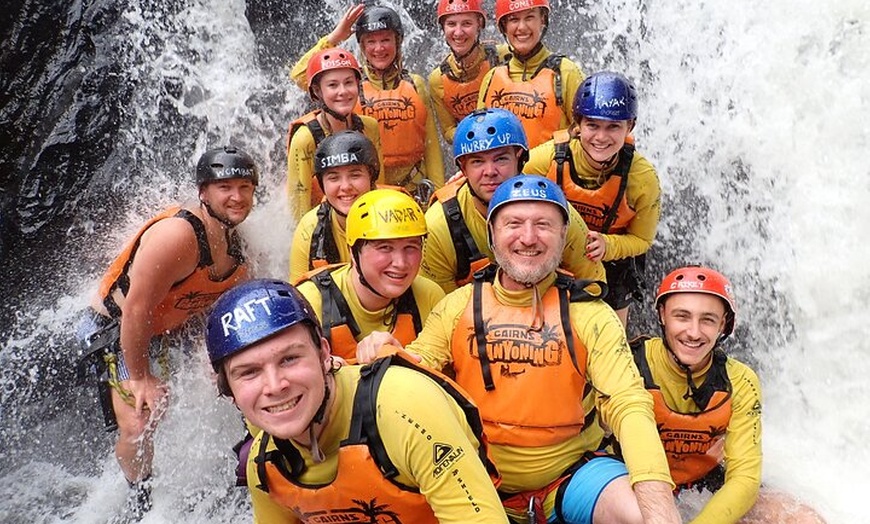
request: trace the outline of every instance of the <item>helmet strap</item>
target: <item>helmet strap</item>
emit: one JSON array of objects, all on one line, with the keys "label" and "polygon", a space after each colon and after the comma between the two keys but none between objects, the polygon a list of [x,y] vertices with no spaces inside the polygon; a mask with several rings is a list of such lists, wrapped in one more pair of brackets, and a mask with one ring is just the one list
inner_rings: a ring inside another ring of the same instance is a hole
[{"label": "helmet strap", "polygon": [[[319,100],[319,104],[324,112],[336,119],[344,123],[349,130],[351,127],[351,114],[343,115],[329,108],[326,104]],[[331,127],[327,119],[327,126],[330,132],[332,131]]]},{"label": "helmet strap", "polygon": [[451,52],[453,55],[455,60],[461,69],[465,70],[466,69],[463,65],[462,61],[470,56],[480,49],[480,42],[479,37],[477,39],[469,50],[469,51],[462,55],[458,55],[451,48]]},{"label": "helmet strap", "polygon": [[201,205],[204,207],[209,216],[210,216],[219,222],[225,229],[228,241],[230,232],[236,225],[227,220],[215,214],[211,207],[206,201],[200,200]]},{"label": "helmet strap", "polygon": [[543,47],[542,41],[539,41],[531,51],[527,54],[521,55],[512,47],[510,49],[514,57],[521,62],[525,62],[537,54]]},{"label": "helmet strap", "polygon": [[[672,349],[669,344],[665,335],[664,324],[659,320],[662,336],[662,342],[673,360],[681,370],[685,373],[687,382],[687,390],[683,397],[685,399],[691,399],[695,402],[697,406],[703,409],[704,407],[698,399],[702,396],[701,390],[695,385],[692,376],[692,372],[688,365],[682,362]],[[712,354],[718,345],[722,337],[719,337],[711,350],[709,354]]]},{"label": "helmet strap", "polygon": [[328,374],[324,374],[324,398],[314,417],[308,427],[309,450],[315,463],[321,463],[325,460],[325,456],[320,448],[315,431],[315,426],[323,422],[331,395],[328,378]]},{"label": "helmet strap", "polygon": [[352,255],[357,275],[361,284],[368,289],[377,296],[385,299],[389,299],[372,287],[365,277],[361,268],[360,261],[360,249],[356,245],[351,247]]}]

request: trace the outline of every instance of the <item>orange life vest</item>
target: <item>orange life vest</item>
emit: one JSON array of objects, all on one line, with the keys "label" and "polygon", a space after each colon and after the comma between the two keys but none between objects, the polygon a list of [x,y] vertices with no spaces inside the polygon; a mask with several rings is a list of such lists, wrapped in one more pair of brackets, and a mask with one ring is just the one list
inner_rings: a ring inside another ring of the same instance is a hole
[{"label": "orange life vest", "polygon": [[196,236],[199,248],[199,260],[197,268],[183,280],[174,284],[167,295],[154,310],[152,318],[152,337],[180,327],[188,318],[207,309],[222,293],[247,277],[247,268],[242,257],[238,235],[235,231],[230,240],[229,252],[235,255],[239,263],[232,272],[220,280],[215,280],[211,277],[209,269],[213,262],[204,225],[201,220],[188,210],[176,206],[162,212],[148,221],[112,263],[101,281],[99,295],[109,314],[114,318],[121,318],[121,308],[115,300],[115,293],[126,295],[130,287],[130,281],[128,272],[145,231],[158,221],[168,218],[182,218],[190,224]]},{"label": "orange life vest", "polygon": [[[315,149],[327,135],[323,127],[317,119],[322,110],[316,109],[291,122],[288,129],[287,150],[289,155],[290,144],[293,136],[302,126],[307,127],[311,133],[314,139]],[[311,184],[311,208],[317,206],[323,199],[323,194],[322,189],[316,179],[316,177],[312,177]],[[364,134],[365,129],[363,121],[355,114],[351,114],[351,129]]]},{"label": "orange life vest", "polygon": [[511,111],[520,119],[527,136],[529,149],[551,139],[554,132],[563,127],[562,120],[564,116],[561,107],[563,103],[562,85],[560,69],[560,63],[563,57],[559,55],[550,55],[543,62],[528,81],[515,82],[510,78],[509,65],[501,65],[495,68],[484,98],[485,106],[489,108],[501,108]]},{"label": "orange life vest", "polygon": [[668,461],[672,478],[678,488],[700,480],[715,469],[719,463],[716,458],[706,453],[717,437],[725,435],[732,413],[732,386],[726,370],[727,356],[719,349],[714,350],[712,363],[704,382],[692,396],[701,411],[692,413],[683,413],[672,410],[666,403],[659,387],[654,381],[646,355],[645,338],[631,343],[635,361],[644,380],[645,386],[653,395],[655,419]]},{"label": "orange life vest", "polygon": [[482,44],[482,48],[485,56],[479,67],[476,77],[466,81],[461,81],[455,74],[446,57],[439,66],[442,74],[442,83],[444,91],[443,100],[448,111],[457,123],[476,109],[480,87],[484,77],[489,70],[499,64],[498,49],[492,44]]},{"label": "orange life vest", "polygon": [[404,70],[398,83],[393,89],[379,89],[367,80],[362,81],[363,89],[355,111],[378,120],[385,167],[391,168],[417,165],[424,158],[426,139],[426,125],[428,113],[425,103],[417,92],[415,84]]},{"label": "orange life vest", "polygon": [[[346,300],[331,276],[332,271],[345,266],[345,264],[335,264],[319,268],[305,274],[298,282],[311,281],[316,285],[322,297],[322,314],[321,319],[324,335],[329,341],[334,354],[347,360],[356,358],[357,339],[362,333]],[[394,318],[390,332],[403,346],[414,340],[422,329],[422,320],[411,286],[397,300],[393,310]]]},{"label": "orange life vest", "polygon": [[[413,369],[431,378],[453,397],[464,412],[467,422],[480,443],[478,454],[497,486],[499,482],[498,473],[489,457],[477,410],[452,381],[439,373],[417,366],[404,357],[397,354],[377,360],[362,369],[354,398],[350,433],[338,449],[338,471],[335,479],[328,484],[315,486],[302,484],[299,479],[305,468],[304,461],[299,452],[290,442],[264,435],[255,460],[259,479],[258,488],[266,492],[281,506],[292,510],[302,523],[367,522],[437,524],[437,520],[426,498],[416,488],[399,484],[394,479],[399,473],[385,449],[377,427],[377,397],[378,389],[389,366],[398,365]],[[436,444],[434,459],[442,467],[435,470],[435,475],[449,474],[449,466],[456,458],[456,451],[449,446]],[[277,450],[266,451],[270,440],[274,440]]]},{"label": "orange life vest", "polygon": [[434,195],[435,199],[441,203],[452,242],[455,248],[457,264],[454,277],[456,284],[461,287],[471,281],[473,274],[489,265],[490,260],[486,255],[482,254],[468,228],[461,210],[457,197],[458,192],[468,181],[462,177],[437,190]]},{"label": "orange life vest", "polygon": [[[577,174],[569,144],[571,138],[567,130],[559,130],[554,133],[555,157],[546,176],[556,182],[563,190],[568,200],[581,216],[589,229],[606,234],[624,234],[637,212],[628,205],[625,195],[635,148],[632,142],[627,141],[620,151],[616,166],[602,186],[591,186]],[[566,166],[569,176],[565,176]]]},{"label": "orange life vest", "polygon": [[[497,268],[494,264],[474,277],[472,298],[457,324],[452,337],[452,353],[457,382],[466,390],[479,408],[488,440],[492,443],[526,447],[546,446],[562,442],[575,436],[596,420],[596,412],[585,413],[582,400],[592,389],[585,379],[587,350],[575,333],[570,321],[569,302],[597,299],[584,290],[588,282],[576,280],[560,271],[555,284],[543,295],[543,326],[539,331],[530,330],[530,322],[534,317],[533,307],[507,307],[500,304],[494,294],[492,282]],[[498,366],[496,373],[490,368]]]}]

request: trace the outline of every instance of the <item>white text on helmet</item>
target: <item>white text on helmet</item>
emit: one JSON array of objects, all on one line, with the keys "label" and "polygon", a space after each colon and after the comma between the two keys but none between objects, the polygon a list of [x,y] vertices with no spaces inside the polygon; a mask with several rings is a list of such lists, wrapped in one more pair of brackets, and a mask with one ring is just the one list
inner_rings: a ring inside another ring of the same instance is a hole
[{"label": "white text on helmet", "polygon": [[388,29],[387,23],[381,20],[376,20],[378,21],[373,21],[365,24],[365,29],[367,32],[371,32]]},{"label": "white text on helmet", "polygon": [[218,178],[249,178],[253,177],[253,170],[249,168],[245,167],[228,167],[215,172],[215,176]]},{"label": "white text on helmet", "polygon": [[532,197],[546,199],[547,195],[546,190],[538,188],[528,188],[524,187],[511,190],[509,200],[516,199]]},{"label": "white text on helmet", "polygon": [[704,283],[699,281],[689,280],[680,280],[680,281],[671,282],[670,289],[685,290],[697,290],[704,289]]},{"label": "white text on helmet", "polygon": [[249,301],[236,308],[231,312],[227,312],[221,316],[221,324],[223,329],[224,337],[229,336],[230,331],[238,331],[245,322],[252,323],[256,321],[258,313],[262,314],[265,313],[265,316],[271,316],[271,311],[268,304],[270,298],[265,297]]},{"label": "white text on helmet", "polygon": [[361,163],[356,153],[341,153],[339,154],[326,156],[321,158],[320,163],[320,168],[327,168],[335,166],[340,166],[352,164],[359,164]]},{"label": "white text on helmet", "polygon": [[530,9],[536,5],[530,0],[516,0],[509,3],[509,8],[508,8],[510,12],[514,12],[520,10]]},{"label": "white text on helmet", "polygon": [[477,152],[486,151],[492,148],[492,144],[495,139],[491,138],[489,139],[483,139],[477,140],[470,142],[465,142],[460,144],[460,154],[462,155]]},{"label": "white text on helmet", "polygon": [[327,60],[323,60],[322,65],[325,68],[353,68],[353,64],[348,59],[342,58]]},{"label": "white text on helmet", "polygon": [[453,12],[453,13],[466,11],[470,9],[466,2],[458,2],[449,4],[445,8],[445,12]]},{"label": "white text on helmet", "polygon": [[595,104],[597,108],[605,108],[626,107],[626,102],[625,97],[621,97],[619,98],[612,98],[608,100],[600,100],[596,99]]},{"label": "white text on helmet", "polygon": [[381,211],[378,211],[378,215],[381,221],[385,223],[392,223],[390,222],[402,223],[408,221],[417,221],[418,219],[415,209],[411,207],[401,209],[389,209]]}]

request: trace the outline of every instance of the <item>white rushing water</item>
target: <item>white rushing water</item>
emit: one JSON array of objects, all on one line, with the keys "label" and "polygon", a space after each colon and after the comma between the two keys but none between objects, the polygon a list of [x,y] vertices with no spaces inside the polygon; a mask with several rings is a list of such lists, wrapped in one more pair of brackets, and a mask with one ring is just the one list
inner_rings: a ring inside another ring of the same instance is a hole
[{"label": "white rushing water", "polygon": [[[870,350],[867,308],[870,303],[870,248],[863,238],[870,222],[870,173],[860,158],[870,145],[870,5],[864,0],[786,0],[714,2],[687,0],[579,2],[554,0],[553,27],[547,39],[553,49],[575,58],[587,73],[603,69],[621,70],[636,80],[641,95],[638,149],[656,165],[661,178],[665,206],[655,248],[667,268],[690,262],[710,263],[732,277],[740,307],[737,334],[728,346],[758,369],[764,390],[765,484],[788,492],[818,509],[831,524],[870,522],[870,514],[859,493],[870,470],[870,409],[864,401],[870,394]],[[206,122],[189,164],[207,147],[232,140],[259,160],[264,180],[259,206],[244,226],[257,275],[285,277],[292,229],[283,189],[284,159],[280,155],[289,115],[300,114],[305,98],[282,74],[260,71],[243,0],[192,0],[162,29],[154,29],[155,15],[132,8],[125,16],[138,31],[130,36],[146,48],[156,30],[163,43],[136,72],[152,80],[171,77],[182,83],[188,101],[175,100],[178,110]],[[246,521],[249,514],[244,490],[232,488],[230,447],[241,435],[236,409],[217,397],[198,341],[194,359],[186,359],[173,383],[173,404],[156,437],[154,509],[142,523]],[[51,433],[34,436],[32,460],[0,478],[0,522],[103,522],[122,504],[126,488],[110,450],[111,436],[92,437],[104,451],[96,464],[70,466],[38,457],[40,441],[53,438]],[[194,188],[172,182],[178,175],[156,170],[112,238],[100,240],[110,253],[156,208],[192,194]],[[36,333],[68,328],[76,313],[87,304],[99,274],[84,277],[78,292],[61,298],[29,322]],[[156,93],[143,89],[132,102],[138,116],[124,132],[144,149],[155,132]],[[426,35],[417,26],[408,31],[417,48],[435,48],[431,56],[409,57],[409,64],[433,64],[445,51],[439,35]],[[4,364],[12,348],[27,348],[35,339],[23,334],[6,341]],[[275,108],[249,102],[277,90],[284,93]],[[310,15],[335,19],[347,3],[330,1],[327,11]],[[4,395],[15,396],[17,386],[4,384]],[[50,426],[61,435],[68,420]],[[3,410],[4,426],[15,416]],[[33,376],[29,387],[45,387]]]}]

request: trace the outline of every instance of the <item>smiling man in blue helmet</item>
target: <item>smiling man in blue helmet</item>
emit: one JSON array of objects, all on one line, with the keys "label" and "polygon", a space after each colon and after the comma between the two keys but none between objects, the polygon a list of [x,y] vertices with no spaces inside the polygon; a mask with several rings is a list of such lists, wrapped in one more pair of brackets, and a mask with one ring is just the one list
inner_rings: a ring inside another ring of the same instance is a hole
[{"label": "smiling man in blue helmet", "polygon": [[[557,270],[565,240],[570,208],[560,188],[541,176],[519,175],[504,182],[495,191],[488,206],[487,235],[497,264],[475,274],[473,283],[448,294],[436,307],[417,339],[404,348],[434,369],[454,368],[456,380],[480,408],[485,433],[503,480],[499,491],[509,516],[538,524],[550,522],[581,523],[680,523],[672,495],[673,486],[653,415],[653,403],[633,362],[622,326],[612,309],[599,299],[604,284],[574,279]],[[605,449],[608,428],[621,444],[622,457],[611,456]],[[390,347],[383,347],[377,353],[389,353]]]},{"label": "smiling man in blue helmet", "polygon": [[230,396],[249,422],[261,429],[252,445],[246,468],[255,521],[262,524],[380,521],[432,524],[439,523],[508,522],[493,484],[498,477],[487,455],[477,411],[445,376],[419,368],[397,354],[368,366],[337,366],[313,309],[296,288],[277,280],[252,280],[229,291],[218,300],[207,321],[206,336],[208,354],[218,376],[220,393]]}]

